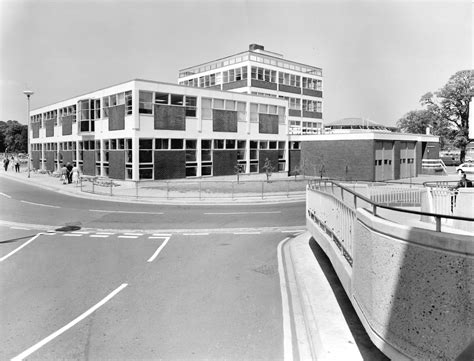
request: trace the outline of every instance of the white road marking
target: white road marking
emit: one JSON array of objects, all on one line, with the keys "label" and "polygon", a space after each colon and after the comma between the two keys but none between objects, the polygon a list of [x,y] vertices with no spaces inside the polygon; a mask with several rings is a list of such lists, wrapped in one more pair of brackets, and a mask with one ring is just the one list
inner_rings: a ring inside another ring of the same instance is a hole
[{"label": "white road marking", "polygon": [[141,233],[123,233],[124,235],[133,236],[142,236],[145,234]]},{"label": "white road marking", "polygon": [[0,192],[0,195],[5,196],[3,197],[10,198],[11,200],[12,197],[4,193]]},{"label": "white road marking", "polygon": [[295,231],[287,230],[283,230],[280,232],[285,233],[301,233],[306,231],[304,230],[293,230]]},{"label": "white road marking", "polygon": [[89,211],[93,212],[110,213],[114,213],[133,214],[144,214],[161,215],[164,213],[162,212],[152,212],[134,211],[127,211],[109,210],[102,210],[90,209]]},{"label": "white road marking", "polygon": [[161,237],[165,239],[164,241],[158,248],[155,252],[147,261],[148,262],[153,262],[153,261],[159,254],[166,245],[170,238],[171,237]]},{"label": "white road marking", "polygon": [[66,331],[87,317],[111,299],[126,287],[129,285],[125,283],[117,288],[99,302],[82,314],[55,332],[51,334],[42,340],[12,359],[12,361],[17,361],[22,360],[30,355]]},{"label": "white road marking", "polygon": [[261,232],[235,232],[232,234],[239,235],[246,235],[261,234]]},{"label": "white road marking", "polygon": [[238,215],[257,214],[278,214],[282,212],[280,211],[271,211],[267,212],[224,212],[206,213],[203,214],[207,215]]},{"label": "white road marking", "polygon": [[62,208],[58,206],[44,204],[40,203],[36,203],[22,200],[20,202],[24,203],[29,204],[40,206],[52,208]]},{"label": "white road marking", "polygon": [[30,230],[30,228],[22,227],[10,227],[11,229],[20,230]]},{"label": "white road marking", "polygon": [[70,233],[77,234],[88,234],[91,232],[85,231],[74,231]]},{"label": "white road marking", "polygon": [[137,236],[121,235],[117,237],[120,238],[125,238],[132,239],[136,239],[139,237]]},{"label": "white road marking", "polygon": [[156,233],[158,234],[153,234],[153,236],[162,237],[171,237],[171,234],[162,234]]},{"label": "white road marking", "polygon": [[71,237],[81,237],[84,235],[80,234],[67,233],[62,236]]},{"label": "white road marking", "polygon": [[42,233],[43,235],[52,236],[57,234],[55,232],[51,232],[49,231],[45,233]]},{"label": "white road marking", "polygon": [[97,232],[94,234],[99,235],[113,235],[116,233],[106,232]]},{"label": "white road marking", "polygon": [[20,246],[9,253],[1,258],[0,257],[0,262],[2,262],[7,259],[11,256],[19,251],[33,241],[43,233],[38,233],[38,234],[31,238],[31,239],[24,243]]},{"label": "white road marking", "polygon": [[188,236],[206,236],[210,234],[208,233],[183,233],[183,235]]},{"label": "white road marking", "polygon": [[89,237],[94,238],[107,238],[110,236],[108,235],[92,234],[93,235],[89,235]]},{"label": "white road marking", "polygon": [[282,249],[283,245],[291,238],[286,238],[278,244],[277,252],[278,260],[278,269],[280,281],[280,287],[282,303],[283,328],[284,338],[284,361],[292,361],[293,359],[292,338],[291,325],[289,303],[289,297],[287,292],[287,288],[284,267],[283,262]]}]

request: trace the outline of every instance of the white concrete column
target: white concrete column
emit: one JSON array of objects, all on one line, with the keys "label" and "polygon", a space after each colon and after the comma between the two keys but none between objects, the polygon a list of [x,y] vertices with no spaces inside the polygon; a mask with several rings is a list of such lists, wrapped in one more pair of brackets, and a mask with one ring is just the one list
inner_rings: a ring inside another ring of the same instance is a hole
[{"label": "white concrete column", "polygon": [[132,180],[137,181],[139,181],[139,138],[135,133],[132,139]]},{"label": "white concrete column", "polygon": [[196,147],[196,154],[197,170],[196,175],[199,177],[203,176],[202,175],[202,149],[201,138],[199,138],[195,141],[197,142]]}]

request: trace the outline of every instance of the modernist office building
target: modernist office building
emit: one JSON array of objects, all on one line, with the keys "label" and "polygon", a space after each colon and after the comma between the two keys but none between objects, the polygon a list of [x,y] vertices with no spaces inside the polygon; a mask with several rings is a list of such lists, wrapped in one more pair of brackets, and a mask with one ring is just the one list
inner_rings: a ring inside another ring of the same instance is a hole
[{"label": "modernist office building", "polygon": [[77,163],[84,174],[131,180],[153,180],[208,176],[233,175],[238,167],[245,173],[262,173],[268,158],[275,171],[303,173],[318,176],[323,167],[325,176],[349,179],[374,180],[398,179],[418,175],[421,171],[422,158],[438,158],[438,138],[433,136],[398,134],[382,126],[355,119],[332,123],[324,130],[322,120],[322,69],[282,59],[281,55],[267,51],[261,46],[253,44],[248,51],[180,71],[179,85],[143,80],[134,80],[89,93],[34,110],[30,113],[33,168],[54,171],[67,162]]},{"label": "modernist office building", "polygon": [[289,134],[321,134],[323,129],[323,92],[322,69],[320,68],[284,59],[283,55],[265,50],[262,45],[250,44],[249,50],[220,59],[183,69],[179,71],[179,84],[196,87],[216,89],[285,99],[288,103],[289,111]]},{"label": "modernist office building", "polygon": [[276,171],[288,171],[288,116],[287,101],[283,99],[206,89],[142,80],[133,80],[128,82],[113,86],[37,109],[31,112],[32,163],[34,168],[54,171],[67,162],[76,162],[84,174],[107,176],[117,179],[141,180],[146,179],[163,179],[234,174],[237,166],[247,173],[262,172],[267,158]]}]

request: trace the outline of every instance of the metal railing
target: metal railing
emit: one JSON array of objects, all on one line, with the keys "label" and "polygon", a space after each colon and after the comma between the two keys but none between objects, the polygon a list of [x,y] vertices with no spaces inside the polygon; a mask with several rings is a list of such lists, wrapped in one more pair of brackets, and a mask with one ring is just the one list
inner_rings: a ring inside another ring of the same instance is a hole
[{"label": "metal railing", "polygon": [[[385,209],[396,212],[404,213],[426,217],[433,217],[436,225],[435,228],[436,232],[441,232],[441,224],[442,219],[450,219],[470,222],[474,222],[474,218],[455,216],[451,214],[447,214],[419,211],[411,209],[398,208],[378,203],[367,197],[345,186],[331,180],[311,180],[308,185],[308,191],[327,194],[331,196],[329,199],[332,203],[328,206],[336,209],[341,206],[341,201],[345,207],[349,207],[354,211],[359,207],[369,208],[375,217],[379,209]],[[339,224],[329,219],[328,215],[324,215],[316,212],[316,216],[320,215],[322,221],[326,224],[331,224],[331,232],[335,235],[344,234],[344,223]],[[318,208],[324,202],[318,202]],[[307,204],[308,210],[311,205]]]},{"label": "metal railing", "polygon": [[295,178],[275,179],[268,182],[264,180],[253,180],[245,179],[238,182],[233,180],[204,180],[200,179],[194,180],[148,181],[119,181],[103,177],[91,176],[81,176],[79,181],[80,191],[89,193],[117,197],[151,200],[156,199],[174,200],[181,199],[208,200],[223,199],[235,200],[244,198],[257,199],[265,199],[300,196],[304,196],[308,179]]}]

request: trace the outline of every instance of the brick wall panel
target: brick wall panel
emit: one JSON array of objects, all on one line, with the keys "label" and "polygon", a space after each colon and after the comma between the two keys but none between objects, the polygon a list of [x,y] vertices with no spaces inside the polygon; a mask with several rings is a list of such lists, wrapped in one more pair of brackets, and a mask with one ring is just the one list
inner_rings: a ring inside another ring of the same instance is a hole
[{"label": "brick wall panel", "polygon": [[236,173],[234,168],[237,163],[237,156],[238,150],[213,150],[213,175],[215,176],[232,175]]},{"label": "brick wall panel", "polygon": [[68,115],[70,116],[65,116],[60,118],[61,125],[62,129],[62,135],[72,135],[72,123],[73,125],[72,119],[73,121],[73,115]]},{"label": "brick wall panel", "polygon": [[293,173],[295,170],[296,167],[299,171],[300,170],[301,156],[301,150],[289,150],[289,169],[290,175],[294,175]]},{"label": "brick wall panel", "polygon": [[111,150],[113,151],[109,151],[109,177],[115,179],[125,179],[125,151],[123,150]]},{"label": "brick wall panel", "polygon": [[322,114],[321,112],[303,111],[303,117],[318,119],[322,119]]},{"label": "brick wall panel", "polygon": [[40,163],[41,151],[33,151],[32,154],[32,168],[37,170],[40,169]]},{"label": "brick wall panel", "polygon": [[297,94],[301,94],[301,88],[287,85],[281,84],[278,85],[278,90],[280,91]]},{"label": "brick wall panel", "polygon": [[39,134],[40,124],[39,122],[36,122],[31,124],[32,132],[32,137],[35,138],[39,138]]},{"label": "brick wall panel", "polygon": [[272,90],[276,90],[278,89],[278,85],[275,83],[268,82],[260,80],[252,79],[251,80],[251,86],[254,87]]},{"label": "brick wall panel", "polygon": [[55,165],[54,161],[55,151],[46,151],[45,154],[45,169],[48,171],[54,171],[55,169]]},{"label": "brick wall panel", "polygon": [[96,160],[95,151],[88,150],[84,150],[83,153],[83,171],[84,175],[96,176],[95,175],[96,171]]},{"label": "brick wall panel", "polygon": [[364,180],[373,181],[375,177],[374,152],[374,140],[337,140],[333,141],[301,142],[302,156],[301,162],[305,167],[305,174],[308,175],[318,176],[322,165],[324,165],[324,176],[339,178],[346,178],[349,180]]},{"label": "brick wall panel", "polygon": [[302,88],[303,95],[313,96],[314,97],[318,97],[322,98],[322,91],[310,89]]},{"label": "brick wall panel", "polygon": [[185,130],[185,107],[178,106],[174,106],[155,104],[154,107],[154,129],[169,130]]},{"label": "brick wall panel", "polygon": [[278,134],[279,127],[278,124],[278,115],[270,114],[263,114],[259,113],[259,133],[264,134]]},{"label": "brick wall panel", "polygon": [[237,132],[238,123],[237,120],[237,112],[228,110],[213,109],[213,131],[218,132]]},{"label": "brick wall panel", "polygon": [[46,137],[53,137],[54,135],[54,119],[49,119],[44,122],[46,131]]},{"label": "brick wall panel", "polygon": [[186,177],[186,168],[185,151],[181,150],[174,151],[154,151],[154,179],[177,179]]},{"label": "brick wall panel", "polygon": [[108,123],[109,131],[120,130],[124,130],[125,128],[125,106],[124,104],[112,107],[109,108],[109,116]]},{"label": "brick wall panel", "polygon": [[247,85],[247,79],[237,81],[228,83],[222,85],[222,90],[227,90],[239,88],[248,86]]}]

